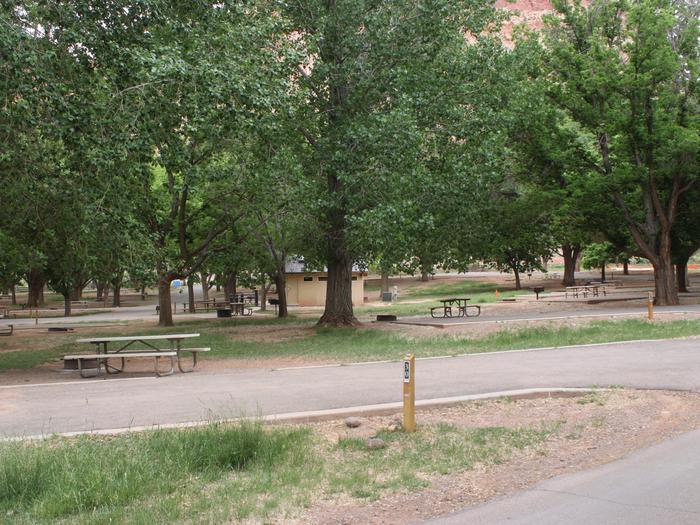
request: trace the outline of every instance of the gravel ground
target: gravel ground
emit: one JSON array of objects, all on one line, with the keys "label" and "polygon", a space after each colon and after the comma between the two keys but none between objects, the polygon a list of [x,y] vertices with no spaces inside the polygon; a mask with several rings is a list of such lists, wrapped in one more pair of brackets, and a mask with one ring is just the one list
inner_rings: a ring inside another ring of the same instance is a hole
[{"label": "gravel ground", "polygon": [[[435,424],[442,422],[467,427],[502,426],[506,427],[537,426],[543,423],[560,422],[560,430],[542,445],[517,452],[506,462],[492,466],[478,465],[472,470],[445,476],[434,475],[429,477],[430,487],[417,492],[397,492],[384,494],[376,501],[357,500],[348,496],[330,497],[321,494],[311,507],[294,518],[279,518],[273,523],[306,524],[371,524],[394,525],[414,523],[530,487],[548,478],[577,471],[619,459],[634,450],[649,446],[680,433],[700,428],[700,395],[678,392],[622,390],[613,390],[580,397],[553,397],[536,399],[472,402],[453,407],[418,412],[419,425]],[[332,442],[346,436],[366,437],[391,424],[396,416],[361,418],[363,424],[357,429],[348,429],[342,421],[321,422],[311,426]]]}]

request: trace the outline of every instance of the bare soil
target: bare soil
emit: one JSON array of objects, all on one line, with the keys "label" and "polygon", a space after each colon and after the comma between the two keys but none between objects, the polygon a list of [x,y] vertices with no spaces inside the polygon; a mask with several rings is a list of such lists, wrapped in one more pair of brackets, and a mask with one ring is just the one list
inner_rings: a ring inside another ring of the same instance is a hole
[{"label": "bare soil", "polygon": [[[370,524],[397,525],[418,522],[531,487],[546,479],[614,461],[637,449],[649,446],[680,433],[700,428],[700,395],[682,392],[613,390],[580,397],[555,397],[536,399],[471,402],[448,408],[430,409],[418,413],[419,426],[448,423],[463,427],[501,426],[506,427],[538,426],[542,423],[560,423],[560,430],[542,445],[516,452],[509,460],[497,465],[478,465],[475,469],[448,475],[429,475],[429,488],[415,492],[387,492],[375,501],[356,499],[349,496],[331,497],[320,495],[310,508],[292,519],[285,517],[272,522],[290,524]],[[341,420],[311,425],[332,443],[345,436],[366,437],[391,424],[396,416],[362,418],[363,425],[356,429],[348,429]]]}]

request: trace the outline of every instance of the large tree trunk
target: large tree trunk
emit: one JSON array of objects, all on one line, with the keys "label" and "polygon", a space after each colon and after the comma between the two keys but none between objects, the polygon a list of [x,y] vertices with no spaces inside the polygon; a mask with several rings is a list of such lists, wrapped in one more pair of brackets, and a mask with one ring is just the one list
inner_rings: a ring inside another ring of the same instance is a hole
[{"label": "large tree trunk", "polygon": [[71,303],[73,290],[69,291],[71,292],[64,292],[62,295],[64,299],[64,316],[66,317],[70,317],[72,312],[71,311]]},{"label": "large tree trunk", "polygon": [[188,300],[188,309],[190,313],[196,313],[195,307],[194,286],[194,282],[192,277],[187,278]]},{"label": "large tree trunk", "polygon": [[76,301],[81,300],[82,298],[84,286],[82,284],[82,280],[81,283],[74,286],[71,291],[71,300]]},{"label": "large tree trunk", "polygon": [[95,281],[96,291],[96,301],[101,302],[104,300],[103,293],[104,295],[105,283],[102,281]]},{"label": "large tree trunk", "polygon": [[389,276],[388,272],[383,272],[381,273],[380,284],[381,287],[380,292],[380,300],[383,296],[383,294],[389,292]]},{"label": "large tree trunk", "polygon": [[606,265],[604,262],[601,266],[601,282],[605,282],[606,280]]},{"label": "large tree trunk", "polygon": [[226,279],[224,284],[224,288],[225,300],[229,301],[232,295],[235,295],[237,291],[237,272],[232,272],[226,275]]},{"label": "large tree trunk", "polygon": [[202,298],[205,302],[209,300],[209,281],[210,275],[205,272],[201,272],[200,275],[202,291]]},{"label": "large tree trunk", "polygon": [[623,275],[629,275],[629,261],[625,260],[624,262],[623,260]]},{"label": "large tree trunk", "polygon": [[[121,307],[121,299],[120,295],[123,282],[124,272],[122,271],[118,271],[115,277],[111,282],[113,289],[113,294],[112,307]],[[105,300],[106,302],[106,295]]]},{"label": "large tree trunk", "polygon": [[277,271],[274,278],[279,302],[278,307],[278,318],[284,318],[288,317],[288,310],[286,290],[286,275],[283,268]]},{"label": "large tree trunk", "polygon": [[679,305],[679,298],[676,288],[674,267],[671,263],[670,251],[664,256],[659,256],[654,263],[653,261],[655,286],[655,299],[654,303],[659,306]]},{"label": "large tree trunk", "polygon": [[687,265],[689,258],[685,258],[685,260],[681,261],[675,265],[675,270],[677,285],[678,292],[683,293],[688,293],[689,291],[687,287]]},{"label": "large tree trunk", "polygon": [[158,326],[170,327],[174,325],[173,320],[171,298],[171,285],[172,279],[168,276],[160,276],[158,282],[159,319]]},{"label": "large tree trunk", "polygon": [[513,273],[514,271],[515,283],[515,289],[517,290],[521,290],[521,284],[519,271],[517,265],[512,265]]},{"label": "large tree trunk", "polygon": [[41,272],[35,269],[30,269],[27,275],[28,290],[27,307],[37,307],[43,303],[43,289],[45,281]]},{"label": "large tree trunk", "polygon": [[562,253],[564,260],[564,276],[562,282],[562,286],[575,286],[575,280],[576,262],[581,251],[581,245],[574,245],[566,244],[562,246]]},{"label": "large tree trunk", "polygon": [[318,323],[320,325],[337,327],[342,326],[351,326],[359,324],[353,313],[352,298],[352,262],[348,258],[338,257],[328,261],[328,278],[326,290],[326,299],[324,312]]},{"label": "large tree trunk", "polygon": [[13,283],[11,286],[11,304],[13,305],[17,305],[16,292],[16,284]]}]

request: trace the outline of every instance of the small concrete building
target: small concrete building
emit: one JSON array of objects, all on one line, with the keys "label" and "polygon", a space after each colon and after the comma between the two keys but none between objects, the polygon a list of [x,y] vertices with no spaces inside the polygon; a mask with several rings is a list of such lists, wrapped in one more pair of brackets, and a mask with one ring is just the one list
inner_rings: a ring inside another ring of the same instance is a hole
[{"label": "small concrete building", "polygon": [[[291,306],[324,306],[326,298],[326,288],[328,277],[327,271],[307,271],[305,263],[299,259],[292,259],[286,263],[286,283],[287,303]],[[367,273],[353,266],[352,279],[352,300],[353,306],[361,306],[364,301],[364,280]]]}]

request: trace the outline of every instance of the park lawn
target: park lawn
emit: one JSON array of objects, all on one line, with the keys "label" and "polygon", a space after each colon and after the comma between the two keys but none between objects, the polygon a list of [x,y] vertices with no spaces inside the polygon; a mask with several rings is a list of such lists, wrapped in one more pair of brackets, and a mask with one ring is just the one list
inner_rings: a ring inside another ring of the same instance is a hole
[{"label": "park lawn", "polygon": [[[215,324],[210,320],[184,322],[171,329],[129,329],[115,330],[114,334],[144,333],[149,334],[172,333],[188,330],[202,333],[195,346],[211,347],[211,352],[202,355],[202,359],[261,359],[290,358],[342,363],[399,359],[409,352],[419,357],[466,354],[508,350],[598,343],[642,339],[659,339],[700,335],[700,320],[682,320],[650,323],[643,320],[630,319],[615,321],[597,321],[578,327],[549,327],[545,326],[506,330],[480,338],[471,339],[463,336],[442,334],[427,338],[408,337],[398,333],[370,328],[321,329],[313,327],[313,321],[282,321],[282,324],[296,323],[297,333],[294,338],[277,341],[257,341],[252,333],[249,339],[241,339],[236,327],[245,324],[274,324],[274,319],[255,321],[251,319]],[[76,352],[78,345],[70,341],[87,334],[80,334],[54,348],[31,350],[0,352],[0,370],[31,368],[51,359],[57,359],[63,354]],[[91,350],[86,344],[80,349]]]},{"label": "park lawn", "polygon": [[498,283],[475,281],[466,279],[455,282],[448,282],[434,281],[421,285],[413,285],[402,288],[399,291],[400,297],[408,297],[412,298],[425,297],[437,297],[442,298],[468,296],[487,294],[495,294],[497,289],[502,293],[504,288],[509,290],[515,285],[507,286]]},{"label": "park lawn", "polygon": [[213,423],[197,428],[152,431],[111,436],[56,437],[43,441],[11,442],[0,443],[0,518],[9,525],[52,523],[78,524],[195,522],[200,523],[228,523],[234,520],[263,520],[294,515],[320,498],[343,496],[366,501],[397,491],[416,491],[429,485],[428,476],[453,473],[504,462],[517,450],[538,447],[560,431],[560,424],[538,423],[523,427],[461,428],[446,424],[424,425],[415,433],[382,431],[378,434],[388,444],[385,449],[369,450],[359,438],[342,438],[336,442],[308,427],[265,427],[259,422]]}]

